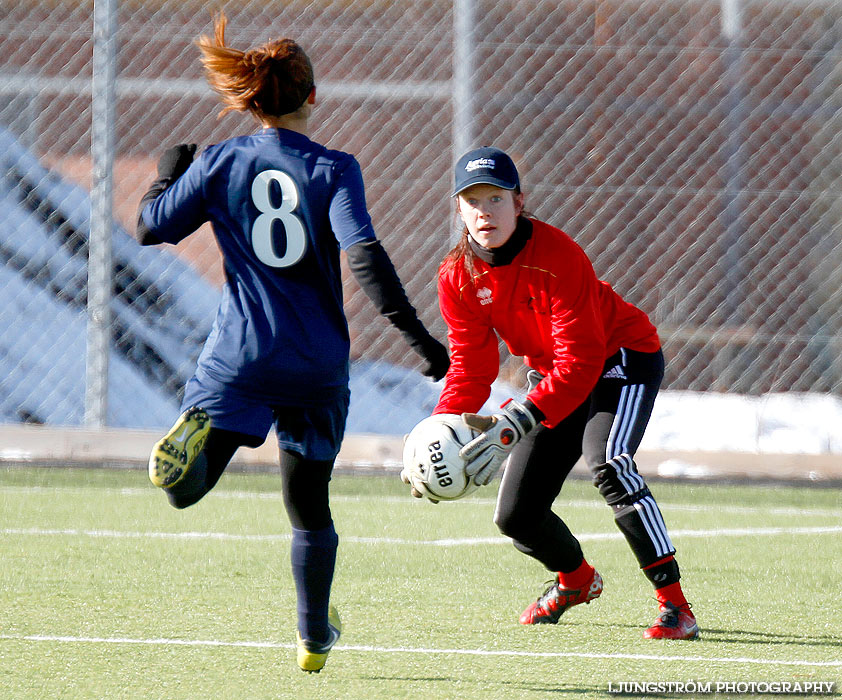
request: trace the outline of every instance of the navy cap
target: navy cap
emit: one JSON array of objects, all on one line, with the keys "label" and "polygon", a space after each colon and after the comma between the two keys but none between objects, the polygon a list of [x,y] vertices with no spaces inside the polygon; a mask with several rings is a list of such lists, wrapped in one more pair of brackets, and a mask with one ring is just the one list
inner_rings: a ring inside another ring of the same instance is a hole
[{"label": "navy cap", "polygon": [[482,147],[470,151],[461,157],[455,166],[454,175],[454,189],[451,196],[455,196],[468,187],[478,184],[488,184],[509,190],[516,190],[520,184],[518,172],[511,158],[502,150],[492,147]]}]

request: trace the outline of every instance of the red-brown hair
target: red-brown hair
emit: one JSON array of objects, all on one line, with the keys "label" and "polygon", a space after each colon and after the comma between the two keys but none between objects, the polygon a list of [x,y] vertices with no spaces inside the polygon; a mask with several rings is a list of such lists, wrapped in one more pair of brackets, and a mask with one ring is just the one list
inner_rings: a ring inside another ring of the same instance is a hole
[{"label": "red-brown hair", "polygon": [[473,277],[475,273],[475,268],[474,263],[475,255],[469,244],[469,233],[466,226],[462,224],[459,241],[456,244],[446,255],[443,261],[448,267],[455,266],[461,262],[469,275]]},{"label": "red-brown hair", "polygon": [[219,116],[231,111],[246,111],[252,113],[259,121],[266,117],[275,117],[294,112],[303,105],[312,91],[314,80],[312,65],[304,50],[294,41],[286,38],[272,41],[245,52],[226,46],[224,33],[228,21],[223,11],[214,20],[214,38],[203,35],[196,42],[202,54],[201,61],[204,67],[207,80],[212,89],[219,94],[225,106]]}]

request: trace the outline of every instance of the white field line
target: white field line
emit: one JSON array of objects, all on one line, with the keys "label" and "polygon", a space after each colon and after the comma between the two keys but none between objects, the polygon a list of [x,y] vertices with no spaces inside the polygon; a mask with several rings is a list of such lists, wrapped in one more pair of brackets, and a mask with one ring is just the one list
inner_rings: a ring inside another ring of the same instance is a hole
[{"label": "white field line", "polygon": [[[706,504],[683,504],[658,501],[661,511],[745,514],[779,515],[786,516],[842,516],[842,510],[835,508],[808,508],[748,506],[726,506]],[[124,496],[157,496],[155,488],[122,488],[14,486],[0,486],[0,494],[19,495],[54,495],[57,491],[82,494],[112,494]],[[281,492],[254,492],[217,489],[210,495],[213,499],[236,500],[257,500],[282,501]],[[408,496],[393,496],[389,497],[358,495],[354,496],[332,495],[331,502],[340,503],[371,502],[404,504],[417,502]],[[561,500],[556,503],[556,508],[585,508],[604,509],[608,507],[596,496],[594,500],[577,499],[573,500]],[[486,506],[496,504],[496,499],[471,496],[459,502],[459,507],[474,505]],[[452,507],[449,503],[439,507]]]},{"label": "white field line", "polygon": [[[363,645],[339,645],[334,648],[338,651],[423,655],[437,654],[446,655],[466,655],[492,657],[571,658],[593,660],[638,660],[664,662],[685,662],[764,665],[769,666],[823,667],[842,667],[842,660],[826,661],[786,660],[743,657],[716,657],[672,655],[566,652],[534,652],[530,651],[436,648],[382,647]],[[274,649],[292,649],[296,646],[291,643],[248,641],[192,640],[159,638],[155,639],[137,639],[121,637],[86,637],[35,635],[15,635],[1,634],[0,640],[59,643],[130,644],[136,645],[257,648]]]},{"label": "white field line", "polygon": [[[0,534],[8,536],[63,536],[101,538],[133,539],[209,540],[232,541],[267,542],[290,541],[291,534],[241,534],[218,532],[150,532],[103,530],[35,528],[2,528]],[[786,535],[813,535],[842,533],[842,526],[826,526],[822,527],[801,527],[737,528],[705,530],[675,530],[670,533],[673,538],[748,537]],[[439,546],[444,547],[509,544],[510,539],[503,537],[447,538],[428,540],[419,540],[402,538],[347,536],[340,535],[342,543],[424,546]],[[595,541],[622,540],[623,536],[618,532],[605,533],[585,533],[576,536],[579,541]]]}]

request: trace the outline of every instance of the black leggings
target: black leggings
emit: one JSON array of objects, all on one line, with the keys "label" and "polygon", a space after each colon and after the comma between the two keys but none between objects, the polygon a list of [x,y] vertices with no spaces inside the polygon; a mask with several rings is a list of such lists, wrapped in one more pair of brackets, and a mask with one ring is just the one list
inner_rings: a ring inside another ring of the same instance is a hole
[{"label": "black leggings", "polygon": [[[309,460],[295,452],[281,450],[280,455],[281,478],[285,508],[292,526],[301,530],[319,530],[329,526],[332,520],[329,504],[329,488],[334,462]],[[185,508],[196,503],[214,487],[240,446],[257,447],[264,441],[251,435],[211,427],[203,452],[183,483],[166,491],[170,502],[175,508]]]},{"label": "black leggings", "polygon": [[[551,430],[540,424],[515,447],[508,461],[499,491],[495,520],[502,533],[512,538],[516,548],[541,562],[551,571],[570,572],[580,565],[583,557],[580,544],[562,520],[552,510],[552,506],[572,468],[583,454],[597,487],[613,511],[616,524],[626,538],[642,568],[674,553],[657,505],[637,469],[633,458],[648,422],[664,372],[663,353],[641,353],[624,350],[608,359],[601,376],[587,400]],[[530,372],[531,387],[542,377],[536,372]]]}]

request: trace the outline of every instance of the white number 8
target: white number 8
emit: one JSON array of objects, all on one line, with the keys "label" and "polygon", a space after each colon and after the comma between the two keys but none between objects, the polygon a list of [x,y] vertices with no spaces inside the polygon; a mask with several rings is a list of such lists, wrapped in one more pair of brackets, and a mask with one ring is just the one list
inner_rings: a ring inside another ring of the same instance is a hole
[{"label": "white number 8", "polygon": [[[299,202],[298,189],[293,179],[286,173],[276,170],[267,170],[258,174],[252,183],[251,192],[253,202],[261,213],[253,223],[251,242],[256,255],[260,261],[272,267],[288,267],[300,261],[307,249],[307,237],[303,222],[293,213]],[[283,256],[277,256],[272,239],[272,229],[274,220],[280,220],[284,226],[286,238],[286,250]],[[281,207],[274,207],[270,197],[273,180],[279,184],[282,196]]]}]

